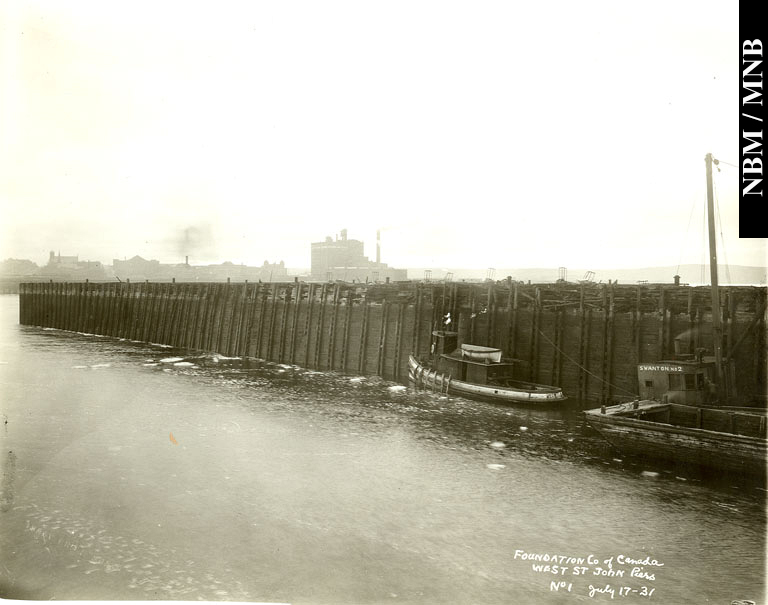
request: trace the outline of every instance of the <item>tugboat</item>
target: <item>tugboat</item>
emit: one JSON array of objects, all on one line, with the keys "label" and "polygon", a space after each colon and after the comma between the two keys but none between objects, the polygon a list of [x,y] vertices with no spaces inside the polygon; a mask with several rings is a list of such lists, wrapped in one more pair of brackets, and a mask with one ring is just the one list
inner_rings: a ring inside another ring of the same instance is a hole
[{"label": "tugboat", "polygon": [[432,332],[432,358],[428,361],[421,361],[413,355],[409,355],[409,378],[415,384],[435,391],[503,403],[538,405],[559,404],[567,399],[561,389],[557,387],[516,380],[512,376],[516,360],[503,359],[501,349],[468,344],[458,346],[458,336],[456,332],[438,330]]},{"label": "tugboat", "polygon": [[701,349],[694,355],[678,353],[677,359],[637,365],[640,396],[636,401],[586,410],[584,414],[588,424],[617,450],[643,457],[664,458],[676,462],[765,477],[768,460],[768,419],[765,408],[739,407],[735,392],[734,368],[730,356],[724,358],[722,352],[722,331],[720,320],[712,177],[712,165],[718,162],[708,153],[706,159],[712,305],[714,357],[704,357]]}]

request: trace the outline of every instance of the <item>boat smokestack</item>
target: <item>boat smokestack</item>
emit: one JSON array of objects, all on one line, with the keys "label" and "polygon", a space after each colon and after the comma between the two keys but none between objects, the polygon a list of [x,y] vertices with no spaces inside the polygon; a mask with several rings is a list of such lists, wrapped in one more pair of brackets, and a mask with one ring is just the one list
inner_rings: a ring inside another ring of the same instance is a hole
[{"label": "boat smokestack", "polygon": [[674,278],[674,284],[675,286],[679,286],[680,284],[680,277],[679,275],[675,275]]},{"label": "boat smokestack", "polygon": [[380,235],[380,230],[377,230],[376,235],[376,263],[378,266],[381,262],[381,256]]},{"label": "boat smokestack", "polygon": [[185,265],[189,266],[189,257],[187,254],[185,257]]}]

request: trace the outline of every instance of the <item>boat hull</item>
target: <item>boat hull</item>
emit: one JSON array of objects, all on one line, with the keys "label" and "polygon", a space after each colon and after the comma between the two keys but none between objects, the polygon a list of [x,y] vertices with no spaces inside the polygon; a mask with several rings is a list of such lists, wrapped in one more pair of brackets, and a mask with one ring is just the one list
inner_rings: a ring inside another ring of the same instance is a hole
[{"label": "boat hull", "polygon": [[453,379],[422,364],[412,355],[409,358],[409,378],[416,385],[433,390],[471,398],[503,403],[526,405],[547,406],[560,404],[568,399],[560,388],[544,385],[529,384],[530,388],[519,388],[477,384]]},{"label": "boat hull", "polygon": [[588,424],[600,433],[603,438],[620,452],[635,456],[664,459],[675,462],[745,474],[765,476],[768,456],[768,441],[764,438],[747,436],[702,429],[684,427],[634,418],[617,416],[611,413],[611,407],[616,408],[621,406],[611,406],[603,414],[600,409],[584,411]]}]

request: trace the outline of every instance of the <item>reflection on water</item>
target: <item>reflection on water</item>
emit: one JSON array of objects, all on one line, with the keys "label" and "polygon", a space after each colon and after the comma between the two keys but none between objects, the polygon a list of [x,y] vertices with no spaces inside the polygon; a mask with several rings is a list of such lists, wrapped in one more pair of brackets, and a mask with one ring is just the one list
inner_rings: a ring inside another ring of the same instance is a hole
[{"label": "reflection on water", "polygon": [[[302,603],[556,603],[610,601],[604,593],[589,597],[589,584],[605,586],[605,578],[568,577],[570,592],[552,589],[553,576],[514,556],[519,551],[605,559],[621,554],[639,559],[650,556],[664,563],[652,579],[621,578],[630,590],[649,584],[655,603],[729,602],[736,599],[761,599],[764,589],[765,485],[664,464],[622,459],[585,426],[577,410],[535,410],[483,403],[407,388],[377,378],[311,371],[293,366],[191,353],[170,348],[16,325],[18,297],[0,297],[0,384],[3,416],[0,512],[0,596],[42,599],[115,599],[251,600]],[[650,600],[630,591],[623,602],[644,603]]]}]

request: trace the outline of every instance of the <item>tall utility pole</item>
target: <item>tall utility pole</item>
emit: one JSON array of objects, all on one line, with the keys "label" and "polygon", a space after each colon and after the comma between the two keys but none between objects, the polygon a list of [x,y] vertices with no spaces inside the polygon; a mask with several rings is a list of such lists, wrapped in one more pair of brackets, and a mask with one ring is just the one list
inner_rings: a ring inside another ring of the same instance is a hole
[{"label": "tall utility pole", "polygon": [[713,332],[714,347],[718,393],[720,395],[727,395],[723,378],[722,353],[722,331],[718,279],[718,271],[715,232],[716,234],[713,192],[712,167],[713,162],[716,164],[720,163],[713,158],[711,152],[705,156],[707,187],[707,199],[708,221],[711,283],[711,297]]}]

